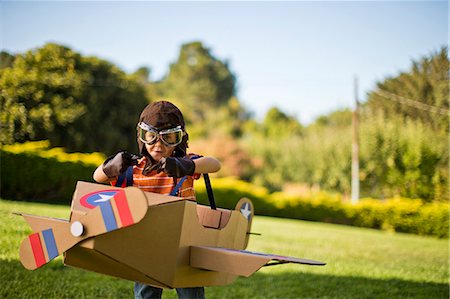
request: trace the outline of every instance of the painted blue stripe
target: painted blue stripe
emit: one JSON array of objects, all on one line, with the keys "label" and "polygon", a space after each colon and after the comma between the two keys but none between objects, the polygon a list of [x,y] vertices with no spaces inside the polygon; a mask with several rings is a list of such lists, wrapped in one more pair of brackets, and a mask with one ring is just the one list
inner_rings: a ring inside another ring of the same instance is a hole
[{"label": "painted blue stripe", "polygon": [[186,176],[182,178],[181,178],[177,185],[175,187],[170,194],[172,196],[176,196],[180,188],[184,182],[187,178],[187,176]]},{"label": "painted blue stripe", "polygon": [[127,170],[125,174],[126,176],[126,186],[133,186],[133,166],[130,166]]},{"label": "painted blue stripe", "polygon": [[115,187],[122,187],[123,183],[126,182],[126,186],[132,186],[133,182],[133,166],[129,166],[125,172],[119,175],[115,184]]},{"label": "painted blue stripe", "polygon": [[107,231],[110,231],[114,230],[118,228],[112,207],[110,201],[109,201],[102,203],[100,206],[104,222]]},{"label": "painted blue stripe", "polygon": [[115,184],[115,187],[122,187],[122,185],[126,177],[125,178],[125,173],[123,173],[119,175]]},{"label": "painted blue stripe", "polygon": [[52,229],[48,229],[43,231],[42,232],[42,233],[45,243],[46,246],[49,259],[50,261],[59,255],[53,233]]}]

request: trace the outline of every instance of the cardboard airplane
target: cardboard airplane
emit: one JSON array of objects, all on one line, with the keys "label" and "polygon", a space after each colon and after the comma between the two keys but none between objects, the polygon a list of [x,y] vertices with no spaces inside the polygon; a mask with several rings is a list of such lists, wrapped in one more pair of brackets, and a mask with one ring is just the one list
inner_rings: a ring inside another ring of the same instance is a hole
[{"label": "cardboard airplane", "polygon": [[164,288],[222,285],[230,284],[239,276],[249,276],[264,266],[287,263],[293,263],[311,265],[326,265],[322,262],[297,258],[245,251],[248,243],[254,211],[251,201],[243,197],[237,204],[235,210],[215,209],[178,197],[145,192],[135,187],[120,188],[78,181],[72,202],[70,220],[57,219],[26,214],[21,214],[32,228],[33,233],[24,239],[20,247],[20,260],[24,267],[31,270],[39,268],[64,252],[64,264],[83,269]]}]

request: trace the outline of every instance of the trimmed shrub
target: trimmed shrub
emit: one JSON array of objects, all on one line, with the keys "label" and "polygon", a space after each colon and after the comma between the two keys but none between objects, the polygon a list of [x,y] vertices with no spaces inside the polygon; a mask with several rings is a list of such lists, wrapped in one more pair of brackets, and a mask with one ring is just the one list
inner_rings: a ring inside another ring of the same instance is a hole
[{"label": "trimmed shrub", "polygon": [[[270,194],[266,188],[256,186],[232,177],[211,179],[216,203],[218,207],[233,209],[240,198],[245,197],[251,199],[254,204],[256,214],[261,215],[342,224],[393,231],[448,238],[449,234],[449,204],[440,202],[436,203],[425,203],[419,199],[394,198],[382,201],[369,198],[363,199],[357,204],[353,205],[344,201],[341,195],[321,192],[306,197],[289,195],[279,192]],[[48,149],[48,142],[31,142],[23,144],[10,146],[4,146],[1,150],[1,197],[16,200],[43,201],[53,203],[70,204],[77,180],[92,181],[92,174],[96,167],[104,161],[105,157],[99,153],[89,154],[66,154],[62,148]],[[205,186],[201,178],[195,185],[198,203],[209,204]]]},{"label": "trimmed shrub", "polygon": [[16,200],[37,201],[64,204],[70,204],[75,187],[77,181],[81,180],[93,182],[92,175],[96,167],[103,162],[104,156],[98,153],[88,154],[82,154],[78,153],[72,154],[65,153],[61,148],[48,149],[49,145],[48,141],[42,141],[38,142],[30,142],[8,146],[4,146],[0,151],[1,159],[1,197]]},{"label": "trimmed shrub", "polygon": [[[237,179],[232,177],[226,178],[210,178],[216,204],[219,207],[230,209],[234,209],[236,204],[241,197],[246,197],[252,200],[253,204],[257,207],[257,211],[259,215],[271,215],[273,210],[273,205],[266,200],[269,195],[267,189]],[[197,200],[200,203],[209,205],[208,198],[205,185],[202,178],[195,182],[195,188]]]},{"label": "trimmed shrub", "polygon": [[[266,189],[232,178],[213,178],[212,185],[217,206],[232,209],[240,198],[247,197],[253,201],[256,215],[262,215],[348,225],[386,230],[386,231],[401,232],[434,236],[447,239],[449,235],[449,203],[425,203],[421,200],[417,199],[395,198],[382,201],[370,198],[362,199],[358,204],[354,205],[344,201],[341,195],[321,192],[305,197],[289,195],[279,192],[270,194]],[[197,198],[200,203],[208,203],[205,188],[201,181],[196,183]]]},{"label": "trimmed shrub", "polygon": [[390,231],[412,233],[422,235],[431,235],[439,237],[449,237],[449,203],[423,203],[421,200],[415,199],[395,198],[384,201],[369,199],[362,200],[359,204],[355,205],[346,204],[347,215],[352,225],[372,228],[376,228]]}]

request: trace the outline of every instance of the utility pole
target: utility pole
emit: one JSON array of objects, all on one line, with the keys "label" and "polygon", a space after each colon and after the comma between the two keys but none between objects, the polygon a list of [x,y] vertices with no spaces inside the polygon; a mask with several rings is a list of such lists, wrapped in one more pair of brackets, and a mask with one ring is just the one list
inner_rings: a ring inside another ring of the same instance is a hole
[{"label": "utility pole", "polygon": [[354,82],[354,90],[355,106],[354,110],[352,114],[352,162],[351,177],[352,175],[351,182],[351,200],[352,204],[356,204],[359,200],[360,195],[359,194],[360,189],[359,174],[359,112],[358,89],[358,79],[355,75]]}]

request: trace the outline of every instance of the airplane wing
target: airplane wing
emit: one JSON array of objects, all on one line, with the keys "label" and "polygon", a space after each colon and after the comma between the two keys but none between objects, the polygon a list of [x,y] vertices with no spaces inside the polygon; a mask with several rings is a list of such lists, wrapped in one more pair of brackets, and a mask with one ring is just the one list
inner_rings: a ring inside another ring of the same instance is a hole
[{"label": "airplane wing", "polygon": [[34,232],[22,241],[19,253],[21,261],[25,268],[33,270],[42,266],[85,239],[119,229],[139,222],[145,216],[148,207],[146,197],[142,191],[135,187],[128,187],[128,188],[116,190],[102,190],[89,193],[84,196],[85,204],[91,206],[90,210],[85,214],[81,214],[75,220],[67,221],[59,219],[22,214],[31,227]]},{"label": "airplane wing", "polygon": [[[82,243],[88,247],[80,246],[75,246],[69,250],[70,254],[65,254],[64,264],[69,266],[104,274],[129,280],[136,281],[146,284],[169,288],[171,287],[157,280],[153,277],[151,277],[131,266],[125,263],[119,261],[109,255],[97,250],[90,249],[88,244],[92,242],[93,244],[93,239],[83,241]],[[100,268],[102,272],[98,272]]]},{"label": "airplane wing", "polygon": [[215,247],[199,246],[190,246],[190,264],[192,267],[215,271],[228,273],[247,277],[251,275],[262,267],[280,264],[291,263],[322,266],[327,264],[323,262],[305,259],[261,253],[242,250],[238,250]]}]

